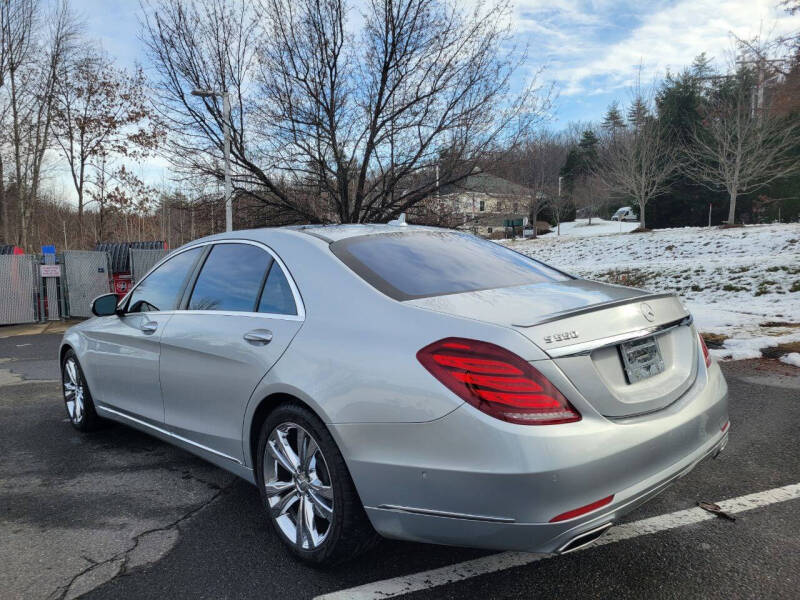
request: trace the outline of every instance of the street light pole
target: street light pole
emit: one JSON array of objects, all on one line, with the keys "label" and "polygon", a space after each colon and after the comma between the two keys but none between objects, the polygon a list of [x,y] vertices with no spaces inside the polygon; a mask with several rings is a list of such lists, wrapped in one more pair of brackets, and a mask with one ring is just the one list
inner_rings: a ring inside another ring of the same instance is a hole
[{"label": "street light pole", "polygon": [[194,89],[190,94],[200,97],[223,97],[224,160],[225,164],[225,200],[226,232],[232,231],[232,183],[231,178],[230,155],[231,127],[231,113],[230,96],[227,90],[220,91],[207,89]]},{"label": "street light pole", "polygon": [[230,162],[231,115],[230,96],[226,89],[223,95],[224,129],[224,149],[225,171],[226,225],[226,232],[232,231],[232,188]]},{"label": "street light pole", "polygon": [[558,176],[558,197],[557,204],[558,204],[556,212],[557,212],[557,235],[560,236],[560,224],[561,200],[562,186],[563,176]]}]

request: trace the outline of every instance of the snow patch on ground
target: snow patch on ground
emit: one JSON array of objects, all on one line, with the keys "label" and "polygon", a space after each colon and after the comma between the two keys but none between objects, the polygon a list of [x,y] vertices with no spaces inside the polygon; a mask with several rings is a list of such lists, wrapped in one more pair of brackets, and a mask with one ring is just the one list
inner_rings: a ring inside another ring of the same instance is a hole
[{"label": "snow patch on ground", "polygon": [[[509,247],[581,277],[647,289],[657,292],[676,292],[694,315],[698,330],[725,338],[722,347],[709,350],[718,358],[738,359],[760,357],[762,348],[800,341],[800,224],[757,225],[730,229],[688,227],[658,230],[651,233],[618,233],[619,223],[594,219],[591,227],[582,219],[567,228],[562,223],[562,235],[549,234],[534,240],[502,241]],[[617,232],[595,235],[564,235],[565,231],[596,231],[617,228]],[[636,223],[622,223],[623,227],[635,228]]]},{"label": "snow patch on ground", "polygon": [[800,353],[794,352],[780,357],[780,361],[786,364],[791,365],[796,367],[800,367]]},{"label": "snow patch on ground", "polygon": [[[561,224],[560,229],[560,237],[585,237],[614,234],[625,233],[629,232],[635,229],[639,226],[639,222],[627,222],[609,221],[596,218],[592,218],[590,226],[587,219],[579,219],[573,222],[566,222]],[[558,237],[556,228],[554,228],[551,234],[547,234],[545,238]]]}]

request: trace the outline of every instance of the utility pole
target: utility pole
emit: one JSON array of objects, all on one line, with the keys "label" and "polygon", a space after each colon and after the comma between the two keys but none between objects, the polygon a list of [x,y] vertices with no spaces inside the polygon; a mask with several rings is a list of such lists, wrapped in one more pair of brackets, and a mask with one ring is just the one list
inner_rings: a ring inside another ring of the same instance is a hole
[{"label": "utility pole", "polygon": [[561,204],[562,186],[563,176],[559,176],[558,181],[558,194],[556,215],[557,219],[557,235],[560,236],[560,218]]},{"label": "utility pole", "polygon": [[194,89],[191,93],[192,95],[205,98],[212,97],[223,97],[223,103],[224,138],[225,186],[226,226],[226,231],[232,231],[232,187],[230,162],[231,122],[231,113],[230,96],[227,90]]}]

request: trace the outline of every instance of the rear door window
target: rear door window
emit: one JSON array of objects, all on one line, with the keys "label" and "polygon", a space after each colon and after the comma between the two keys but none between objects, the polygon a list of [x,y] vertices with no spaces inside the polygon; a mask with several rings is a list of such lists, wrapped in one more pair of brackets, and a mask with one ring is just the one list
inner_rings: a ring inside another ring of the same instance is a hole
[{"label": "rear door window", "polygon": [[277,262],[273,262],[266,280],[259,304],[258,312],[286,315],[297,315],[297,310],[291,288],[285,275]]},{"label": "rear door window", "polygon": [[272,257],[265,251],[255,245],[235,243],[215,244],[199,273],[187,307],[190,310],[209,310],[255,312],[260,292],[266,275],[273,261]]},{"label": "rear door window", "polygon": [[517,286],[548,281],[567,280],[571,277],[544,264],[500,245],[471,235],[454,232],[417,231],[413,232],[357,236],[340,240],[331,244],[331,250],[350,268],[378,290],[397,300],[404,300],[480,290]]}]

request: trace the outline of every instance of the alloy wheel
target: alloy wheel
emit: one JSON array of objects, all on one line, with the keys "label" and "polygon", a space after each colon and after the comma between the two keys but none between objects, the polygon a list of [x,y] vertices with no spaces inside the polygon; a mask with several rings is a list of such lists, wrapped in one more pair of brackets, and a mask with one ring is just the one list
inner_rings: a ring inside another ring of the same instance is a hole
[{"label": "alloy wheel", "polygon": [[310,433],[296,423],[286,422],[275,427],[268,437],[263,464],[263,479],[271,516],[280,530],[299,550],[314,550],[323,544],[331,529],[334,514],[333,491],[329,469],[318,443]]},{"label": "alloy wheel", "polygon": [[77,363],[73,358],[68,358],[65,362],[62,376],[64,397],[67,412],[70,418],[75,424],[82,420],[85,411],[84,396],[84,387]]}]

